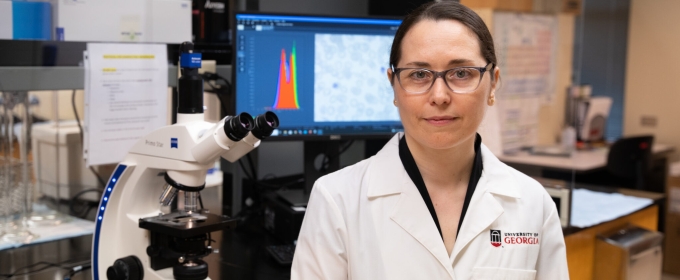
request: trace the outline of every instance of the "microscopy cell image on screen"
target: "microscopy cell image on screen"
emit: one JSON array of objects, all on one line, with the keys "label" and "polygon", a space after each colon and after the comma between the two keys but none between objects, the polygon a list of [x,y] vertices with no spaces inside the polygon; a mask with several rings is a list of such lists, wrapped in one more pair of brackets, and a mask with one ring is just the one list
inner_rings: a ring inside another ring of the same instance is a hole
[{"label": "microscopy cell image on screen", "polygon": [[314,71],[315,75],[314,88],[314,122],[380,121],[399,121],[398,109],[392,103],[394,98],[392,89],[386,74],[389,64],[389,57],[393,36],[360,35],[352,34],[316,34],[314,44],[315,48]]}]

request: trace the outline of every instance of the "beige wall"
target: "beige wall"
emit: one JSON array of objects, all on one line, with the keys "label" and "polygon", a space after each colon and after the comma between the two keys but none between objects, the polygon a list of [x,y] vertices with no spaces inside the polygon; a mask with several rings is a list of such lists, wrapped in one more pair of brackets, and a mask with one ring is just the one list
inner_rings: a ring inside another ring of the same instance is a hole
[{"label": "beige wall", "polygon": [[[624,128],[624,135],[654,134],[656,142],[672,145],[676,148],[680,147],[680,46],[680,0],[632,0],[629,27],[625,89]],[[657,127],[645,127],[640,124],[643,116],[657,117]]]}]

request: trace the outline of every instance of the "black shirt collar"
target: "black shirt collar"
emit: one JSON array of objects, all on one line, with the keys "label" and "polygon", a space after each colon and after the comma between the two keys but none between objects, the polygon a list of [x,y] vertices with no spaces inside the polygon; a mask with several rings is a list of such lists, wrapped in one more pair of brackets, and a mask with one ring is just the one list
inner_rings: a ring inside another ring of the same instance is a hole
[{"label": "black shirt collar", "polygon": [[[418,189],[439,231],[440,235],[443,237],[440,225],[432,202],[421,174],[409,149],[404,136],[399,140],[399,154],[402,164],[410,178]],[[472,196],[481,177],[483,168],[482,159],[480,148],[481,144],[481,136],[477,133],[474,146],[475,154],[472,170],[469,181],[460,218],[458,225],[457,232],[459,232],[471,200]]]}]

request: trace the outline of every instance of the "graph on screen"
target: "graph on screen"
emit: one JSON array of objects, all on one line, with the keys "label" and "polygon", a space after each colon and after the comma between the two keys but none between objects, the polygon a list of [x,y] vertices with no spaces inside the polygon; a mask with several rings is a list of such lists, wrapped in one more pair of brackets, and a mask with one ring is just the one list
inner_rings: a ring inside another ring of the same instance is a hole
[{"label": "graph on screen", "polygon": [[282,48],[280,59],[276,99],[272,109],[287,110],[295,110],[300,109],[298,98],[298,85],[297,80],[296,57],[296,48],[294,42],[289,57],[286,56],[286,50]]}]

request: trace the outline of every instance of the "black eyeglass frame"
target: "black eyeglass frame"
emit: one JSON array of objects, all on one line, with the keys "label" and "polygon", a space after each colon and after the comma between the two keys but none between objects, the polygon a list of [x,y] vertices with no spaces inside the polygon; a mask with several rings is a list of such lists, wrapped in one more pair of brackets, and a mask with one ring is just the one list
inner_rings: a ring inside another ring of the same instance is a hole
[{"label": "black eyeglass frame", "polygon": [[[396,75],[400,87],[405,91],[412,94],[422,94],[428,92],[432,87],[438,78],[442,78],[445,84],[452,92],[462,94],[470,93],[476,90],[480,85],[485,73],[495,68],[494,63],[490,62],[483,67],[465,66],[457,67],[449,69],[442,71],[436,71],[425,68],[392,68],[392,81]],[[477,86],[473,89],[468,92],[458,92],[453,90],[450,86],[447,81],[444,77],[449,72],[458,69],[477,69],[480,73],[480,77]],[[405,89],[401,83],[399,73],[404,70],[420,70],[428,72],[434,74],[434,78],[431,83],[429,87],[425,90],[421,92],[412,92]],[[493,67],[489,68],[490,64]]]}]

